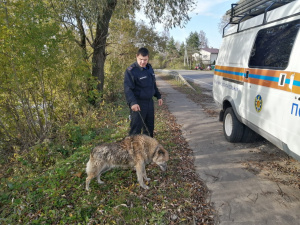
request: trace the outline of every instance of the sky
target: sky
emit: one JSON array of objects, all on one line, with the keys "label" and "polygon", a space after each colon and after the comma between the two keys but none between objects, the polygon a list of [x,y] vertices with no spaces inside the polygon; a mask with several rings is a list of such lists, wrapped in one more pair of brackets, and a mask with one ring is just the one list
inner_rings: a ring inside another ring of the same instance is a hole
[{"label": "sky", "polygon": [[[237,0],[197,0],[197,5],[193,11],[189,15],[192,19],[184,26],[186,27],[182,29],[178,27],[174,29],[169,30],[170,36],[172,36],[175,41],[184,42],[191,32],[198,32],[202,29],[206,34],[207,39],[209,47],[220,48],[222,40],[222,36],[219,31],[218,26],[220,22],[222,17],[225,13],[225,12],[231,8],[231,4],[237,2]],[[158,31],[161,29],[158,25],[157,29]]]}]

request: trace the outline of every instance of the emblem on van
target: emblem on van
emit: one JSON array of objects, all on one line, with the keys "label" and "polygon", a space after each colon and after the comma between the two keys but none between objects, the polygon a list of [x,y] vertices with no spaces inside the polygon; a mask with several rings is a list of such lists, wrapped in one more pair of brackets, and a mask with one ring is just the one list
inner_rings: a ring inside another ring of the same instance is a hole
[{"label": "emblem on van", "polygon": [[263,102],[261,95],[257,95],[255,98],[255,108],[257,112],[260,112],[262,108]]}]

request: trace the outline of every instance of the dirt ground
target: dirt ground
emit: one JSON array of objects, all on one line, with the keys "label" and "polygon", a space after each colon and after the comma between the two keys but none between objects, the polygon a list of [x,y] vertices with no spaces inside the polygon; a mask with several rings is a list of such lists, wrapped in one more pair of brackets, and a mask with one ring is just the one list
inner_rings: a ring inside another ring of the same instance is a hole
[{"label": "dirt ground", "polygon": [[[252,143],[240,143],[245,147],[253,148],[252,155],[251,157],[244,159],[240,162],[245,169],[260,177],[274,181],[278,184],[282,184],[296,188],[300,189],[300,162],[287,155],[285,152],[279,149],[275,146],[266,140],[263,140],[258,142]],[[193,83],[189,83],[198,91],[191,91],[191,89],[186,86],[179,86],[173,83],[172,86],[177,90],[186,94],[188,97],[190,99],[201,106],[210,116],[214,117],[218,117],[219,113],[211,94],[206,92],[201,91],[200,87]],[[278,185],[280,193],[280,188]]]}]

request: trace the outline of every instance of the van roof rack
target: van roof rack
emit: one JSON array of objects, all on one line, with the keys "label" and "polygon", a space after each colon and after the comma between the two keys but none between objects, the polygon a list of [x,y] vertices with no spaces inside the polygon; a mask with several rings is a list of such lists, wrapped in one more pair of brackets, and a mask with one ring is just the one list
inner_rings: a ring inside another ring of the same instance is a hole
[{"label": "van roof rack", "polygon": [[241,22],[249,19],[255,16],[262,14],[264,14],[264,19],[263,24],[267,23],[266,22],[266,16],[267,12],[274,9],[294,1],[296,0],[241,0],[237,3],[233,4],[231,4],[231,9],[226,12],[226,15],[230,16],[230,20],[228,24],[224,27],[223,32],[223,38],[224,36],[225,28],[230,24],[238,24],[238,28],[237,33],[239,30],[239,26]]},{"label": "van roof rack", "polygon": [[296,0],[242,0],[235,4],[231,4],[231,9],[226,12],[227,13],[225,14],[230,16],[230,22],[234,24],[235,23],[241,22],[241,18],[243,18],[242,21],[246,20],[258,15],[266,12],[266,10],[269,11]]}]

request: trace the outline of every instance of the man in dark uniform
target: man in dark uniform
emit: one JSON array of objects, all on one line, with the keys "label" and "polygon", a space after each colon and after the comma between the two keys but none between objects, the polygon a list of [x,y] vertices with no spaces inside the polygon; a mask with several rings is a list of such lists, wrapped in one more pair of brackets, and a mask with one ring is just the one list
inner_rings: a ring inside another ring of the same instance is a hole
[{"label": "man in dark uniform", "polygon": [[[148,63],[149,57],[149,51],[145,48],[140,48],[137,53],[136,58],[138,60],[125,70],[124,89],[127,102],[130,108],[130,114],[131,118],[130,129],[129,135],[140,134],[143,127],[143,134],[153,137],[154,125],[154,107],[153,96],[157,97],[159,106],[163,105],[163,100],[161,99],[161,95],[156,85],[156,81],[154,72],[152,66]],[[141,116],[143,119],[142,121]]]}]

